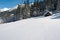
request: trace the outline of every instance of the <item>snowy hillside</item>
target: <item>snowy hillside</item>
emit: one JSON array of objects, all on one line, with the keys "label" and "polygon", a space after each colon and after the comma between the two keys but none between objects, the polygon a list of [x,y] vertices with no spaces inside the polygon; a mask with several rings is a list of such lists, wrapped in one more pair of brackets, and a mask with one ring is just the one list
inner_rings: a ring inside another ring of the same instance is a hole
[{"label": "snowy hillside", "polygon": [[10,8],[2,8],[4,9],[0,9],[0,12],[2,12],[10,10]]},{"label": "snowy hillside", "polygon": [[[9,11],[7,10],[11,11],[17,9],[18,5],[17,5],[11,8],[6,8],[0,9],[0,12]],[[19,4],[19,5],[24,6],[26,4]],[[29,6],[30,6],[34,3],[30,3]]]},{"label": "snowy hillside", "polygon": [[60,40],[60,19],[51,19],[51,17],[42,18],[38,17],[34,17],[36,18],[32,18],[19,21],[10,23],[2,24],[0,24],[0,40]]}]

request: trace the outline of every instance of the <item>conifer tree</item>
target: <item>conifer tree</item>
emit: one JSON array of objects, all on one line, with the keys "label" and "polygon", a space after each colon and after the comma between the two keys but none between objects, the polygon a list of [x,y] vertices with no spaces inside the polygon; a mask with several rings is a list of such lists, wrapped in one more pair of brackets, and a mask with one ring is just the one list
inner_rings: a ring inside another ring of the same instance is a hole
[{"label": "conifer tree", "polygon": [[52,1],[53,0],[46,0],[47,8],[47,10],[51,11]]},{"label": "conifer tree", "polygon": [[16,17],[15,20],[19,20],[20,18],[20,14],[21,16],[20,12],[21,10],[20,9],[20,5],[18,3],[18,7],[15,14]]}]

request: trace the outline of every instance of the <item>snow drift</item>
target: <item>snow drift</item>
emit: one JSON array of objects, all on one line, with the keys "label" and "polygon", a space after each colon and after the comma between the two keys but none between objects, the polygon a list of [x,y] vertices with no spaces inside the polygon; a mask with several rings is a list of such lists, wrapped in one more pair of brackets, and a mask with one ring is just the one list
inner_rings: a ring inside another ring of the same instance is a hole
[{"label": "snow drift", "polygon": [[42,18],[38,17],[34,17],[36,18],[32,18],[19,21],[10,23],[2,24],[0,24],[0,40],[60,40],[60,19],[50,19],[51,17]]}]

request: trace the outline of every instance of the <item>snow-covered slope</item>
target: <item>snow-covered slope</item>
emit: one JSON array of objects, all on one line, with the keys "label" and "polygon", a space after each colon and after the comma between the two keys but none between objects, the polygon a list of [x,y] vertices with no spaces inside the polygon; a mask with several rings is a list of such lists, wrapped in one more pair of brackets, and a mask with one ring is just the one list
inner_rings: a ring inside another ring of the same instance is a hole
[{"label": "snow-covered slope", "polygon": [[0,12],[4,12],[5,11],[10,10],[10,8],[2,8],[4,9],[0,9]]},{"label": "snow-covered slope", "polygon": [[18,5],[12,8],[6,8],[0,9],[0,12],[9,11],[7,10],[11,11],[17,9]]},{"label": "snow-covered slope", "polygon": [[8,11],[10,11],[14,10],[18,8],[18,5],[15,6]]},{"label": "snow-covered slope", "polygon": [[[11,11],[17,9],[18,5],[15,6],[11,8],[6,8],[0,9],[0,12],[9,11],[7,10]],[[25,4],[18,4],[24,7]],[[33,3],[30,3],[29,6],[33,5]]]},{"label": "snow-covered slope", "polygon": [[60,40],[60,19],[50,19],[51,17],[42,18],[38,17],[34,18],[32,18],[19,21],[10,23],[2,24],[0,24],[0,40]]}]

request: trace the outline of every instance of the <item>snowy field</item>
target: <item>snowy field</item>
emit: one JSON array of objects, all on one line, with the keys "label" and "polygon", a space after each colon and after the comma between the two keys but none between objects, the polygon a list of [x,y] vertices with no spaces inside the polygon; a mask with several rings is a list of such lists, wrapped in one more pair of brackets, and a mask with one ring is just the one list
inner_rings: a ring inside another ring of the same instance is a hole
[{"label": "snowy field", "polygon": [[19,21],[9,23],[1,24],[0,25],[0,40],[60,40],[60,19],[56,19],[51,17],[53,16],[49,17],[46,17],[42,18],[38,17],[34,18],[26,19]]}]

